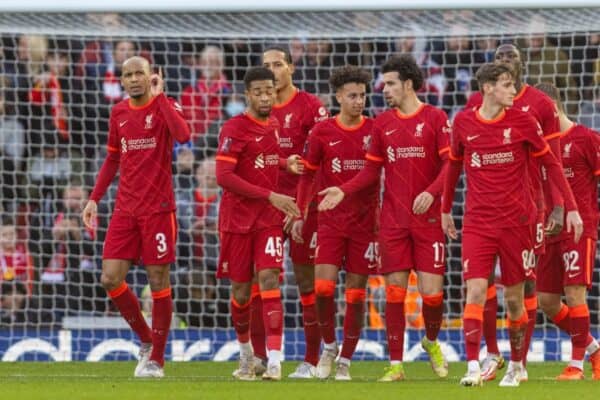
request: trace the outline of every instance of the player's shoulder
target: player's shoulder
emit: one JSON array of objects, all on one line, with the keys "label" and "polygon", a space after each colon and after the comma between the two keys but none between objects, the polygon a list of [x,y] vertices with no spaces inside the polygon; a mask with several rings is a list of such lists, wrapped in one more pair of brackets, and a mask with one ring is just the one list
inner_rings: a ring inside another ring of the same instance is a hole
[{"label": "player's shoulder", "polygon": [[377,115],[374,119],[374,123],[378,126],[382,126],[396,119],[395,114],[396,116],[396,112],[395,109],[389,109]]},{"label": "player's shoulder", "polygon": [[226,133],[231,136],[243,136],[243,134],[253,122],[243,113],[232,117],[223,123],[221,130],[221,134]]},{"label": "player's shoulder", "polygon": [[316,114],[314,118],[326,118],[330,115],[326,108],[323,104],[319,97],[303,90],[298,90],[296,97],[296,102],[297,100],[299,106],[303,108],[308,108]]},{"label": "player's shoulder", "polygon": [[124,99],[113,105],[112,109],[111,110],[111,114],[115,115],[117,114],[129,112],[133,110],[130,106],[129,103],[129,99]]},{"label": "player's shoulder", "polygon": [[531,101],[536,103],[545,104],[553,104],[552,100],[547,94],[533,86],[527,85],[525,89],[525,97]]},{"label": "player's shoulder", "polygon": [[563,137],[580,138],[587,140],[592,140],[596,142],[600,140],[600,133],[584,125],[580,124],[575,124],[572,128],[563,133]]},{"label": "player's shoulder", "polygon": [[510,123],[517,124],[537,124],[537,120],[528,112],[524,111],[521,109],[514,107],[510,107],[505,110],[506,114],[506,118]]},{"label": "player's shoulder", "polygon": [[454,117],[453,122],[453,126],[456,126],[465,123],[469,123],[477,120],[476,116],[477,108],[475,107],[469,107],[471,108],[464,109],[459,111]]},{"label": "player's shoulder", "polygon": [[477,91],[472,93],[469,97],[465,106],[465,109],[476,107],[481,105],[483,100],[482,92],[478,91]]},{"label": "player's shoulder", "polygon": [[310,134],[316,137],[322,136],[333,129],[336,129],[335,117],[328,117],[316,123],[311,129]]},{"label": "player's shoulder", "polygon": [[448,119],[448,117],[445,111],[435,106],[425,103],[422,111],[423,113],[423,119],[444,121]]}]

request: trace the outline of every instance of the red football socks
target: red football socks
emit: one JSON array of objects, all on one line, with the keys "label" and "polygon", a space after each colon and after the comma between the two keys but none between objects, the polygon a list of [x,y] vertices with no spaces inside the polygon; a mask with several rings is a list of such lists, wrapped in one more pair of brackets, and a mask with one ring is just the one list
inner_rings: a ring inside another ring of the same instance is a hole
[{"label": "red football socks", "polygon": [[172,320],[173,304],[171,294],[171,287],[156,292],[152,292],[153,303],[152,312],[152,351],[150,359],[155,361],[162,366],[164,365],[164,357],[171,321]]},{"label": "red football socks", "polygon": [[119,310],[122,316],[137,335],[142,343],[152,343],[152,333],[142,314],[139,302],[137,298],[129,288],[126,282],[123,282],[118,288],[108,292],[108,295]]}]

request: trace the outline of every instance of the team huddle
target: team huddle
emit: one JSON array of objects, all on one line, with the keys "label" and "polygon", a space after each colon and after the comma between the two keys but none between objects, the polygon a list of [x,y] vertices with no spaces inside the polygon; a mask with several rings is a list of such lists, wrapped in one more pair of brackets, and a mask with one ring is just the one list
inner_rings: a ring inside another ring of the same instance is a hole
[{"label": "team huddle", "polygon": [[[459,237],[451,214],[456,184],[464,168],[466,199],[461,233],[463,278],[466,289],[463,328],[468,367],[460,385],[477,386],[494,379],[506,363],[498,348],[496,325],[498,302],[494,281],[496,264],[501,268],[511,356],[499,386],[513,387],[528,379],[526,361],[538,306],[572,340],[571,360],[557,380],[583,380],[585,354],[589,355],[593,379],[600,379],[600,345],[591,335],[586,295],[591,285],[597,238],[597,177],[600,173],[600,138],[597,133],[567,119],[557,88],[547,83],[532,87],[522,82],[520,51],[508,43],[496,50],[496,62],[482,65],[476,75],[480,89],[451,123],[444,111],[422,102],[417,94],[423,84],[423,74],[411,55],[393,56],[382,65],[383,93],[389,109],[373,119],[364,116],[371,75],[357,66],[336,68],[329,81],[340,111],[332,118],[316,96],[297,89],[291,80],[294,68],[287,50],[273,46],[262,53],[263,66],[249,68],[244,78],[247,111],[227,121],[222,127],[216,159],[216,178],[223,191],[219,212],[220,255],[217,276],[231,281],[231,314],[240,350],[239,367],[232,374],[238,380],[281,380],[283,316],[280,286],[286,240],[300,297],[305,341],[305,358],[288,378],[351,380],[350,365],[361,334],[369,275],[380,274],[385,278],[385,326],[390,363],[378,381],[387,382],[405,380],[403,357],[406,318],[404,309],[410,272],[416,271],[425,329],[421,343],[437,378],[448,376],[448,365],[438,338],[443,319],[446,263],[446,235],[454,241]],[[126,147],[140,138],[142,123],[148,124],[147,110],[155,110],[157,131],[154,143],[161,155],[151,161],[170,171],[170,152],[159,150],[190,137],[177,105],[162,94],[162,75],[151,75],[147,64],[136,58],[123,64],[124,85],[131,98],[113,109],[108,156],[83,217],[88,226],[95,222],[96,206],[120,165],[132,174],[121,173],[121,185],[105,243],[102,284],[142,343],[135,377],[163,377],[164,351],[172,307],[168,277],[169,263],[174,261],[175,224],[171,197],[158,193],[172,193],[171,183],[161,175],[159,191],[150,190],[159,182],[128,183],[148,159]],[[123,280],[132,261],[140,259],[146,264],[154,300],[152,330],[144,321],[136,299]],[[341,349],[336,337],[336,284],[340,269],[345,270],[345,309]],[[133,194],[135,187],[156,198],[157,211],[144,209],[141,197]],[[478,361],[482,335],[486,341],[487,357]],[[125,123],[140,125],[135,133]]]}]

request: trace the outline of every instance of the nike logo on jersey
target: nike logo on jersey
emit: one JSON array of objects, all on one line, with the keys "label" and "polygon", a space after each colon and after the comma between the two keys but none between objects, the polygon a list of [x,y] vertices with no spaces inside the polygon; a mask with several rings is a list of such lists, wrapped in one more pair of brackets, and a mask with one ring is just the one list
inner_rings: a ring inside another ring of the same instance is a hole
[{"label": "nike logo on jersey", "polygon": [[119,127],[123,127],[128,121],[129,120],[124,120],[126,121],[123,121],[119,123]]},{"label": "nike logo on jersey", "polygon": [[256,142],[259,142],[263,140],[264,136],[260,136],[262,137],[257,137],[255,138]]},{"label": "nike logo on jersey", "polygon": [[523,112],[528,112],[530,108],[530,107],[528,104],[527,106],[523,106],[522,109]]},{"label": "nike logo on jersey", "polygon": [[338,140],[338,141],[329,142],[330,147],[331,146],[334,146],[342,142],[340,141],[342,140]]},{"label": "nike logo on jersey", "polygon": [[158,259],[162,258],[168,254],[166,252],[162,254],[158,254],[157,257]]},{"label": "nike logo on jersey", "polygon": [[283,259],[281,258],[276,258],[275,261],[277,263],[279,263],[283,261]]},{"label": "nike logo on jersey", "polygon": [[438,269],[444,267],[444,264],[434,264],[434,269]]},{"label": "nike logo on jersey", "polygon": [[478,138],[481,135],[471,135],[473,136],[467,136],[466,138],[468,142],[469,140],[469,142],[474,140]]},{"label": "nike logo on jersey", "polygon": [[393,129],[388,131],[387,131],[383,134],[386,136],[388,136],[394,133],[397,129]]},{"label": "nike logo on jersey", "polygon": [[576,273],[569,273],[568,276],[569,278],[573,278],[579,275],[582,272],[578,272]]}]

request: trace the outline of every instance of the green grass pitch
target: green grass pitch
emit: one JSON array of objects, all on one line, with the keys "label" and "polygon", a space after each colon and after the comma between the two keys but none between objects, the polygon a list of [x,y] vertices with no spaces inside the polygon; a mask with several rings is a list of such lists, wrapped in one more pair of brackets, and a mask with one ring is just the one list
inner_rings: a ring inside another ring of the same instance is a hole
[{"label": "green grass pitch", "polygon": [[[138,380],[131,377],[135,364],[130,362],[84,363],[80,362],[60,363],[53,362],[42,363],[20,362],[16,363],[0,363],[0,398],[9,400],[44,399],[76,400],[99,399],[123,400],[128,399],[192,399],[196,400],[211,399],[268,400],[316,399],[367,400],[402,399],[452,400],[456,399],[507,400],[520,399],[533,400],[540,399],[579,400],[600,398],[600,382],[590,380],[589,364],[586,371],[587,380],[579,382],[557,382],[553,379],[564,368],[564,363],[531,363],[528,368],[530,380],[517,388],[498,388],[498,380],[486,384],[480,388],[462,388],[458,383],[465,370],[465,363],[451,363],[449,378],[444,380],[436,379],[427,363],[421,362],[406,363],[405,368],[408,378],[405,382],[385,383],[375,382],[387,364],[383,362],[354,362],[351,367],[353,382],[317,381],[293,381],[286,378],[280,382],[236,382],[230,376],[237,363],[198,362],[180,363],[167,363],[166,376],[163,380]],[[285,362],[284,367],[284,377],[293,370],[297,363]]]}]

